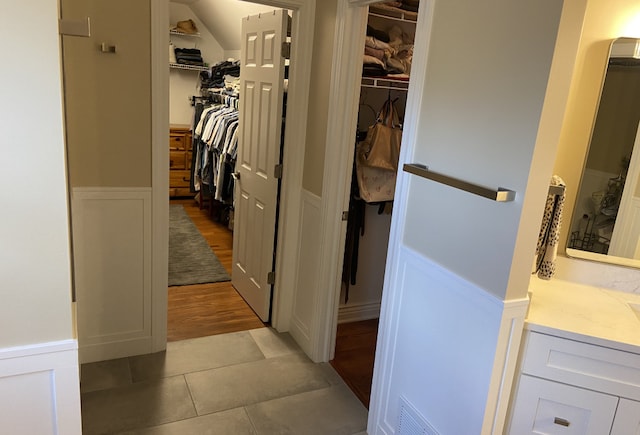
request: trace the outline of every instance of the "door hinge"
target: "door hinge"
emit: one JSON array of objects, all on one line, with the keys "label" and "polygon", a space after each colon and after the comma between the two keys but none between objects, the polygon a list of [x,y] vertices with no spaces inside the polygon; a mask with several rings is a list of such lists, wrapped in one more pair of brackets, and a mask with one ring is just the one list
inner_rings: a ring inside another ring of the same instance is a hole
[{"label": "door hinge", "polygon": [[291,55],[291,43],[289,42],[282,42],[282,50],[281,48],[282,57],[286,59],[289,59]]},{"label": "door hinge", "polygon": [[90,17],[85,17],[85,18],[78,20],[59,19],[59,34],[62,35],[71,36],[90,37],[91,36],[90,27]]},{"label": "door hinge", "polygon": [[283,164],[276,164],[274,168],[274,177],[277,179],[281,179],[283,175]]},{"label": "door hinge", "polygon": [[271,285],[275,284],[275,271],[271,271],[273,272],[269,272],[267,278],[267,282],[270,286]]},{"label": "door hinge", "polygon": [[342,214],[342,221],[347,221],[349,216],[349,212],[347,211],[343,211]]}]

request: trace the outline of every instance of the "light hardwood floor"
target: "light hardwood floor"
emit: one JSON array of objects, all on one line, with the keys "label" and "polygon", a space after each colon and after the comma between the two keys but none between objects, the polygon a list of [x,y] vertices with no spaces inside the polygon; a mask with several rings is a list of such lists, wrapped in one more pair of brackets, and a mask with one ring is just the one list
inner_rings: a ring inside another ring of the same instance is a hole
[{"label": "light hardwood floor", "polygon": [[[254,329],[266,326],[246,303],[229,282],[216,283],[169,287],[168,300],[168,341],[173,341]],[[210,217],[208,209],[200,209],[194,199],[171,200],[171,205],[182,205],[211,248],[227,271],[231,275],[232,262],[233,234],[225,224],[216,221]]]},{"label": "light hardwood floor", "polygon": [[330,363],[357,397],[368,409],[370,400],[378,326],[378,319],[339,324],[337,330],[335,356]]}]

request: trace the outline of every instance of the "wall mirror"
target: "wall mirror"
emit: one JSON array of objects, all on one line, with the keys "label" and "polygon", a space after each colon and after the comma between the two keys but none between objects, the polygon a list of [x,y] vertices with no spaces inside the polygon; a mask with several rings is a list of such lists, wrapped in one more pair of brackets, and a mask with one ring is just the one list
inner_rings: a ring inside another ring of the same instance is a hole
[{"label": "wall mirror", "polygon": [[640,266],[640,135],[638,130],[640,118],[640,39],[620,38],[613,41],[610,50],[607,69],[601,91],[600,99],[585,163],[583,169],[567,241],[567,256],[597,260],[629,266]]}]

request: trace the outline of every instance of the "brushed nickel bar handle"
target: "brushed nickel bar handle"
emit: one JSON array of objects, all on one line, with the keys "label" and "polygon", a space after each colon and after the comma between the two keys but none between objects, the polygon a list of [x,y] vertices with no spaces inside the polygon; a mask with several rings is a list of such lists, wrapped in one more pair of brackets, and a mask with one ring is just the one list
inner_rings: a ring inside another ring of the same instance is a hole
[{"label": "brushed nickel bar handle", "polygon": [[554,419],[554,424],[566,427],[568,427],[570,426],[570,422],[564,418],[556,417]]},{"label": "brushed nickel bar handle", "polygon": [[429,170],[427,166],[415,163],[411,163],[403,165],[403,171],[452,187],[480,196],[490,199],[497,202],[509,202],[514,201],[516,195],[515,191],[503,188],[493,189],[488,188],[435,172]]}]

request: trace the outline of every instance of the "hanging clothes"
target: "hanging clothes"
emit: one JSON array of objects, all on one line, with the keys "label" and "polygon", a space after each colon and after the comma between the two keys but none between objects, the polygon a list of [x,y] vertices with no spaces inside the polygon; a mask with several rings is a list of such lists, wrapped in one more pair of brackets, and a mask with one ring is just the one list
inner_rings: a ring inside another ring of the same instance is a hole
[{"label": "hanging clothes", "polygon": [[233,178],[229,175],[234,171],[237,152],[237,137],[238,121],[237,98],[226,96],[219,96],[221,103],[215,104],[203,109],[194,131],[194,155],[192,170],[192,178],[194,182],[194,190],[225,203],[233,203]]}]

